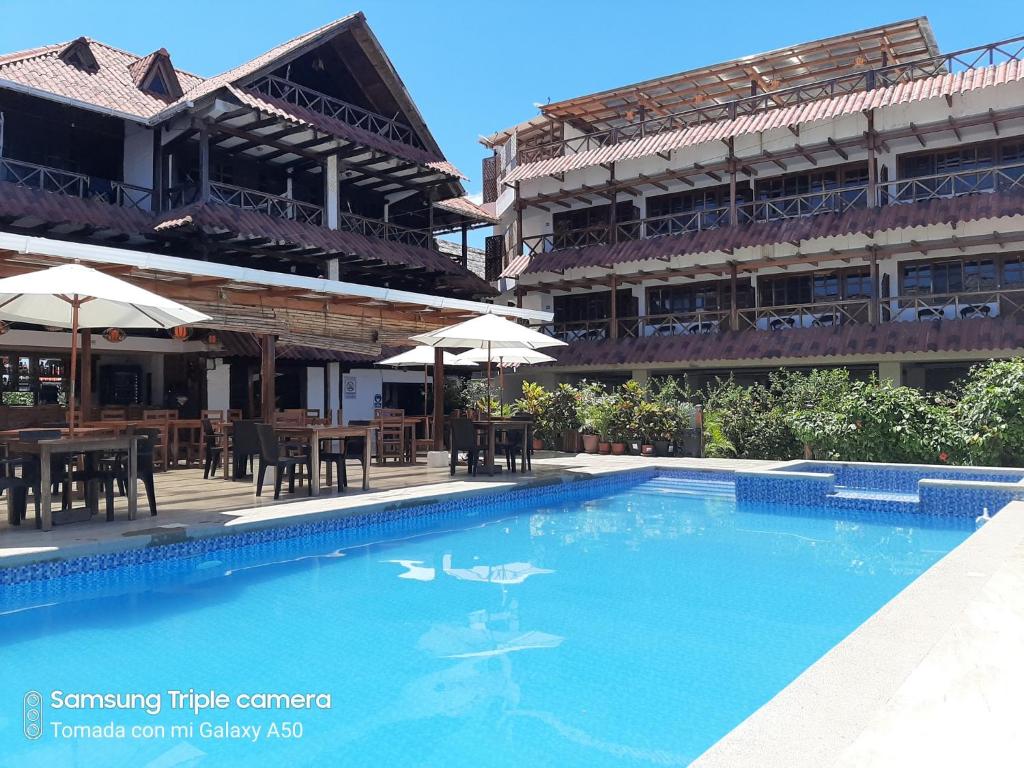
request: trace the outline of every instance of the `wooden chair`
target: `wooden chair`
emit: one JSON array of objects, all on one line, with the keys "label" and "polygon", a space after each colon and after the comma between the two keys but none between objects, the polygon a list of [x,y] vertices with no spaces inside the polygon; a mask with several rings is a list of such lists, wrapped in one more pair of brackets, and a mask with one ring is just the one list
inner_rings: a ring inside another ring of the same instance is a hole
[{"label": "wooden chair", "polygon": [[227,420],[231,422],[242,420],[243,416],[242,409],[228,409],[227,414]]},{"label": "wooden chair", "polygon": [[277,412],[275,421],[278,426],[306,426],[306,409],[285,409]]},{"label": "wooden chair", "polygon": [[405,413],[404,409],[390,408],[374,408],[374,419],[389,418],[393,419],[396,418],[405,418]]},{"label": "wooden chair", "polygon": [[304,416],[306,424],[316,424],[320,422],[321,418],[321,413],[319,408],[306,408]]},{"label": "wooden chair", "polygon": [[122,421],[127,419],[127,412],[125,408],[121,407],[106,407],[99,410],[99,421]]},{"label": "wooden chair", "polygon": [[176,410],[166,409],[148,409],[143,411],[143,421],[166,421],[178,418],[178,413]]},{"label": "wooden chair", "polygon": [[203,417],[202,424],[204,447],[204,479],[215,477],[221,460],[225,452],[224,447],[225,435],[216,431],[213,426],[213,422],[209,418]]},{"label": "wooden chair", "polygon": [[406,433],[404,418],[384,417],[376,418],[376,423],[378,427],[377,434],[377,462],[383,464],[389,457],[401,462],[407,458],[405,441]]},{"label": "wooden chair", "polygon": [[225,417],[223,410],[202,410],[200,418],[210,420],[211,422],[224,421]]}]

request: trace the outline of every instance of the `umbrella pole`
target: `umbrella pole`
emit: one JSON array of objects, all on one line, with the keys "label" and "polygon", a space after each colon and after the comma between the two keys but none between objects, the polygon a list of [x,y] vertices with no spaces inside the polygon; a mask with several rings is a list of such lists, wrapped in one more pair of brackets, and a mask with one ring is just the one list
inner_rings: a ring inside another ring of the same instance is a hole
[{"label": "umbrella pole", "polygon": [[424,416],[426,417],[428,414],[428,370],[429,366],[425,365],[424,368]]},{"label": "umbrella pole", "polygon": [[491,373],[491,342],[488,340],[487,347],[488,354],[487,357],[487,391],[486,395],[487,409],[487,420],[491,421],[491,380],[492,382]]},{"label": "umbrella pole", "polygon": [[499,359],[499,385],[500,405],[500,409],[503,414],[503,404],[504,382],[504,365],[502,359]]},{"label": "umbrella pole", "polygon": [[70,372],[69,411],[68,417],[69,431],[69,436],[74,436],[75,424],[75,384],[77,369],[77,343],[79,312],[79,301],[76,295],[72,297],[72,323]]}]

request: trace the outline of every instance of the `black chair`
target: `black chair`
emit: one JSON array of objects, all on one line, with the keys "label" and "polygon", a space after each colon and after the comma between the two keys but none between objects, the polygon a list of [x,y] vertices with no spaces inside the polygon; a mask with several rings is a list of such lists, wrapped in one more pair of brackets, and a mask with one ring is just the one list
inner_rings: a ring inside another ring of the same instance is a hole
[{"label": "black chair", "polygon": [[[293,455],[287,455],[278,441],[277,436],[272,426],[258,423],[256,427],[259,446],[259,464],[257,482],[257,496],[261,495],[267,468],[273,466],[275,470],[275,485],[274,500],[279,499],[281,486],[284,472],[288,470],[289,480],[289,492],[294,494],[296,467],[303,466],[312,474],[311,458],[309,453]],[[308,484],[308,494],[312,496],[312,484]]]},{"label": "black chair", "polygon": [[331,439],[323,442],[331,444],[340,443],[339,450],[324,449],[322,444],[319,456],[321,464],[334,464],[337,472],[337,487],[339,493],[344,491],[348,484],[347,471],[347,460],[352,459],[359,461],[361,470],[364,458],[365,438],[357,437]]},{"label": "black chair", "polygon": [[533,417],[529,414],[516,413],[511,420],[530,423],[525,429],[509,430],[503,443],[508,468],[515,473],[515,460],[518,453],[521,458],[521,472],[532,471],[531,452]]},{"label": "black chair", "polygon": [[231,449],[233,465],[233,477],[237,480],[246,477],[246,468],[253,459],[260,454],[260,446],[257,429],[261,422],[254,420],[241,420],[233,422],[232,444]]},{"label": "black chair", "polygon": [[[71,484],[68,480],[69,457],[65,455],[55,455],[50,458],[51,493],[55,493],[62,489],[62,509],[71,508]],[[22,470],[22,478],[32,490],[36,517],[37,526],[41,526],[40,507],[41,483],[41,471],[40,456],[33,454],[29,454],[23,457]],[[62,436],[61,429],[19,430],[18,441],[26,443],[58,439]]]},{"label": "black chair", "polygon": [[[137,479],[143,482],[151,515],[157,516],[154,475],[155,471],[155,449],[162,436],[162,430],[153,428],[138,428],[129,433],[141,438],[136,443],[136,471]],[[116,484],[120,495],[125,496],[129,476],[128,457],[126,452],[119,452],[116,456],[108,459],[101,464],[105,491],[110,492]],[[107,520],[113,520],[113,510],[109,494],[106,508]]]},{"label": "black chair", "polygon": [[9,525],[20,525],[27,513],[27,500],[28,484],[24,479],[16,477],[1,477],[0,482],[0,492],[6,492],[8,498],[7,505]]},{"label": "black chair", "polygon": [[459,453],[464,451],[467,455],[468,472],[472,475],[476,475],[480,449],[477,440],[476,430],[471,420],[464,418],[454,418],[450,420],[449,433],[449,445],[451,457],[450,474],[454,476]]},{"label": "black chair", "polygon": [[216,477],[218,468],[220,464],[224,450],[220,440],[221,436],[214,429],[211,421],[208,417],[201,420],[203,433],[203,438],[205,446],[204,479],[207,479],[212,476]]}]

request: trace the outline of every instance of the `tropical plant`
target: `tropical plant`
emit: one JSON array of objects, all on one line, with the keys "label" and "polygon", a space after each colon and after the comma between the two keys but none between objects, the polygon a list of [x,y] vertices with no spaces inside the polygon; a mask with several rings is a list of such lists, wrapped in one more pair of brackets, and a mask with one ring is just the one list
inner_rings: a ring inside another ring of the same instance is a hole
[{"label": "tropical plant", "polygon": [[534,436],[539,439],[548,439],[547,425],[545,419],[551,397],[551,393],[538,384],[528,381],[523,381],[522,388],[522,397],[515,402],[513,406],[516,412],[529,414],[534,422]]},{"label": "tropical plant", "polygon": [[1024,465],[1024,359],[1015,358],[1010,360],[990,362],[973,367],[957,393],[958,401],[954,407],[953,421],[964,430],[965,454],[976,463],[1018,466]]}]

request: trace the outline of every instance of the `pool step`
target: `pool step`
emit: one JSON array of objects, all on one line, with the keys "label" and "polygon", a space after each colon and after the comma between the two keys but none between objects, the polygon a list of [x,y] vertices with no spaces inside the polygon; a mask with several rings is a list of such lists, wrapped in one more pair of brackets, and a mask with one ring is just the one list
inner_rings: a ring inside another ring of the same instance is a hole
[{"label": "pool step", "polygon": [[839,487],[836,492],[825,497],[827,506],[849,509],[876,510],[880,508],[902,512],[916,512],[919,508],[919,496],[915,493],[897,492],[843,487]]},{"label": "pool step", "polygon": [[639,484],[634,490],[641,492],[696,497],[733,499],[735,495],[735,488],[734,483],[727,481],[698,480],[681,478],[657,477]]}]

